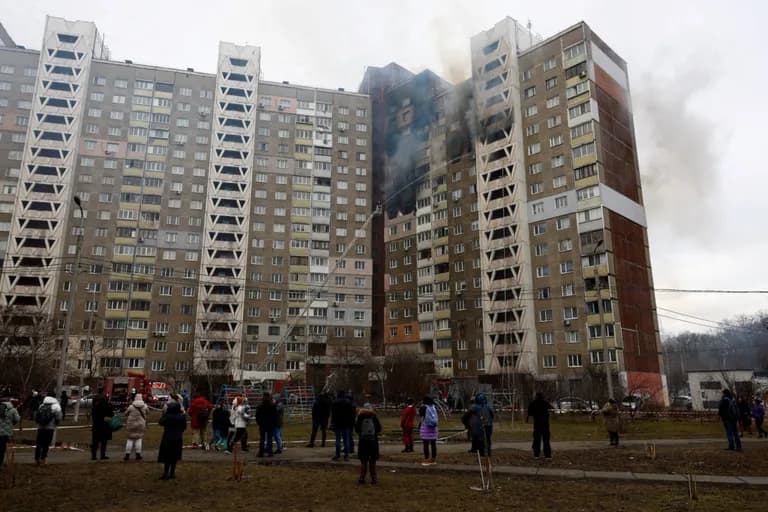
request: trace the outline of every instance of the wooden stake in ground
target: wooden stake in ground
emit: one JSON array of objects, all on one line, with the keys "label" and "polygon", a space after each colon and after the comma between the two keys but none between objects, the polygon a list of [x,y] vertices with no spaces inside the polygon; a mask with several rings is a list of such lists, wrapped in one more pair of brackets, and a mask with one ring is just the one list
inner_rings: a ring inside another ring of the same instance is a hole
[{"label": "wooden stake in ground", "polygon": [[476,451],[479,466],[480,470],[481,482],[481,487],[473,486],[470,487],[471,490],[480,491],[486,491],[486,483],[484,475],[484,470],[483,465],[479,451]]},{"label": "wooden stake in ground", "polygon": [[232,477],[228,480],[242,481],[244,473],[244,461],[241,461],[239,457],[240,452],[240,448],[239,444],[235,444],[233,448],[233,468]]},{"label": "wooden stake in ground", "polygon": [[693,474],[689,473],[687,477],[689,496],[689,501],[693,501],[698,500],[697,488],[696,483],[695,477]]},{"label": "wooden stake in ground", "polygon": [[652,460],[656,460],[656,447],[655,443],[646,443],[646,453],[648,458]]},{"label": "wooden stake in ground", "polygon": [[9,448],[7,470],[7,476],[9,488],[15,487],[15,446],[12,442]]}]

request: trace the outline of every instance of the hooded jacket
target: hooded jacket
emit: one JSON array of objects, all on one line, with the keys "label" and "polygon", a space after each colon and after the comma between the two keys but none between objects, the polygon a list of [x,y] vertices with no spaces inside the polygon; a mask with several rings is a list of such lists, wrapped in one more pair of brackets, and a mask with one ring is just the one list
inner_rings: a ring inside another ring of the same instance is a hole
[{"label": "hooded jacket", "polygon": [[146,420],[149,410],[148,406],[144,403],[143,398],[141,394],[137,394],[132,404],[127,409],[125,414],[126,422],[127,439],[142,439],[145,433],[147,424]]},{"label": "hooded jacket", "polygon": [[269,432],[274,430],[276,428],[278,420],[277,415],[277,408],[271,399],[265,399],[257,406],[255,415],[257,424],[258,424],[260,430]]},{"label": "hooded jacket", "polygon": [[405,430],[412,429],[414,426],[415,419],[417,412],[416,408],[414,404],[410,404],[405,407],[401,413],[400,422],[401,429]]},{"label": "hooded jacket", "polygon": [[607,402],[602,409],[601,412],[603,416],[606,429],[609,432],[619,432],[620,420],[618,404],[609,402]]},{"label": "hooded jacket", "polygon": [[13,426],[17,424],[20,420],[20,416],[18,412],[10,401],[0,403],[0,408],[5,407],[5,414],[0,419],[0,437],[12,437],[13,431]]},{"label": "hooded jacket", "polygon": [[46,396],[43,400],[41,407],[50,403],[54,418],[48,423],[44,425],[38,424],[38,428],[47,429],[51,430],[56,429],[59,422],[61,422],[63,415],[62,410],[56,398],[52,397]]},{"label": "hooded jacket", "polygon": [[198,429],[203,426],[199,420],[199,412],[207,408],[209,412],[209,418],[213,406],[210,402],[201,396],[197,396],[199,397],[193,399],[189,407],[188,412],[190,419],[192,429]]},{"label": "hooded jacket", "polygon": [[240,405],[235,407],[232,412],[230,417],[230,421],[234,426],[236,428],[247,428],[247,424],[250,417],[250,407],[244,402]]}]

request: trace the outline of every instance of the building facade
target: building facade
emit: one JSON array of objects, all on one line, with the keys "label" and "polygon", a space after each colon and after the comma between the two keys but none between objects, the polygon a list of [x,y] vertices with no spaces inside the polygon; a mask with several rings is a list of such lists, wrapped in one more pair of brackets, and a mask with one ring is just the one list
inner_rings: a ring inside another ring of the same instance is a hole
[{"label": "building facade", "polygon": [[260,80],[260,49],[221,42],[215,74],[113,61],[93,24],[48,18],[41,52],[0,45],[0,245],[3,261],[0,289],[4,308],[54,318],[56,337],[62,338],[69,322],[68,361],[73,372],[84,367],[98,375],[136,370],[156,378],[184,380],[191,375],[223,375],[243,379],[301,377],[309,364],[334,365],[357,355],[405,352],[433,363],[436,378],[529,373],[573,393],[591,376],[599,380],[607,368],[626,390],[664,390],[644,209],[638,168],[626,63],[582,22],[544,40],[508,17],[470,40],[472,77],[453,85],[428,70],[415,74],[395,64],[368,68],[357,93]]},{"label": "building facade", "polygon": [[374,249],[382,260],[385,288],[385,346],[387,351],[409,350],[435,360],[435,374],[444,377],[522,372],[555,382],[563,393],[583,394],[585,377],[605,380],[606,359],[616,386],[665,397],[644,211],[638,168],[626,64],[582,22],[544,41],[509,18],[471,39],[472,77],[467,84],[446,85],[428,72],[406,75],[395,65],[369,69],[360,90],[380,93],[381,101],[372,92],[375,126],[374,147],[381,147],[373,167],[388,186],[385,196],[385,243]]},{"label": "building facade", "polygon": [[0,228],[6,231],[1,289],[3,306],[17,314],[52,316],[57,339],[62,339],[70,315],[68,362],[72,374],[85,367],[95,375],[132,371],[163,379],[187,380],[192,375],[211,374],[253,379],[303,374],[307,353],[326,363],[343,350],[367,348],[372,318],[370,222],[373,216],[370,167],[370,100],[363,94],[259,81],[259,49],[221,43],[216,74],[111,61],[94,25],[48,17],[42,51],[0,47],[0,171],[3,188],[0,204]]}]

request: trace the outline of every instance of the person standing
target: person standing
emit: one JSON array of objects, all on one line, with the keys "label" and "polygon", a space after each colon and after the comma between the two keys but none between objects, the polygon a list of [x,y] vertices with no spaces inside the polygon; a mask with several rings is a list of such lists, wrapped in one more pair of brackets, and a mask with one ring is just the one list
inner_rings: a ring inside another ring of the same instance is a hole
[{"label": "person standing", "polygon": [[358,434],[359,438],[358,447],[358,457],[361,464],[360,471],[359,484],[365,484],[366,473],[370,470],[371,480],[371,485],[376,485],[377,481],[376,462],[379,457],[379,446],[378,437],[382,430],[381,424],[375,412],[370,403],[365,403],[362,408],[358,413],[355,425],[355,430]]},{"label": "person standing", "polygon": [[283,449],[282,428],[284,419],[284,407],[282,399],[279,394],[275,400],[276,416],[276,420],[274,432],[274,436],[277,450],[276,448],[275,454],[279,454],[282,453]]},{"label": "person standing", "polygon": [[768,438],[768,433],[763,429],[763,425],[765,416],[765,408],[762,403],[760,399],[755,399],[754,404],[751,411],[751,414],[755,421],[755,425],[758,432],[758,438]]},{"label": "person standing", "polygon": [[44,398],[37,390],[33,390],[32,395],[27,402],[29,419],[34,420],[37,411],[42,403]]},{"label": "person standing", "polygon": [[228,442],[227,452],[231,453],[234,446],[237,442],[241,442],[241,451],[248,452],[247,441],[247,425],[250,418],[250,413],[244,398],[242,395],[235,398],[229,420],[234,429],[234,434]]},{"label": "person standing", "polygon": [[718,406],[718,414],[722,421],[728,442],[728,446],[727,450],[741,451],[742,447],[738,430],[739,416],[739,408],[729,389],[723,389],[722,396]]},{"label": "person standing", "polygon": [[188,410],[190,405],[190,396],[187,390],[183,388],[181,395],[182,412]]},{"label": "person standing", "polygon": [[61,409],[62,409],[62,420],[65,419],[66,415],[66,411],[68,403],[69,398],[65,390],[62,390],[59,401]]},{"label": "person standing", "polygon": [[423,398],[423,403],[419,411],[421,422],[419,429],[419,433],[423,444],[423,449],[424,459],[421,465],[427,466],[436,464],[437,447],[436,443],[439,436],[438,424],[439,420],[437,410],[432,397],[427,396]]},{"label": "person standing", "polygon": [[273,443],[274,433],[277,422],[277,409],[269,393],[265,392],[263,394],[261,403],[257,406],[255,415],[257,424],[259,428],[259,446],[258,457],[264,457],[265,451],[268,457],[273,457]]},{"label": "person standing", "polygon": [[346,397],[344,391],[339,391],[336,398],[331,406],[331,427],[335,433],[335,456],[331,459],[335,461],[340,460],[342,441],[344,448],[344,460],[348,462],[351,449],[351,434],[355,419],[355,409],[350,399]]},{"label": "person standing", "polygon": [[41,404],[35,413],[35,420],[38,426],[35,447],[35,451],[34,458],[37,465],[46,464],[47,454],[55,431],[62,418],[62,411],[60,406],[53,393],[49,393],[43,400]]},{"label": "person standing", "polygon": [[135,460],[142,460],[142,446],[147,424],[147,416],[149,409],[143,400],[143,396],[137,393],[131,405],[127,408],[125,416],[126,418],[126,432],[127,438],[125,450],[124,461],[128,461],[130,457],[131,452],[135,450]]},{"label": "person standing", "polygon": [[99,390],[99,393],[93,398],[91,414],[92,420],[92,431],[91,460],[97,460],[97,451],[99,451],[101,460],[106,460],[110,458],[106,455],[107,443],[112,437],[112,430],[109,423],[114,415],[114,410],[103,390]]},{"label": "person standing", "polygon": [[739,418],[741,429],[741,435],[743,438],[743,434],[748,431],[750,436],[752,433],[752,429],[751,427],[752,423],[751,408],[748,400],[742,396],[738,398],[737,403],[739,411]]},{"label": "person standing", "polygon": [[610,445],[618,447],[619,443],[620,418],[618,405],[615,399],[610,398],[601,410],[603,417],[606,429],[609,435]]},{"label": "person standing", "polygon": [[21,419],[18,412],[10,401],[0,402],[0,466],[3,465],[5,458],[6,448],[13,435],[13,428]]},{"label": "person standing", "polygon": [[532,446],[534,457],[538,458],[540,456],[542,445],[545,459],[551,459],[550,430],[549,418],[550,412],[553,408],[551,404],[545,400],[542,393],[538,392],[535,397],[535,400],[530,403],[528,409],[526,419],[526,424],[531,416],[533,419],[533,442]]},{"label": "person standing", "polygon": [[479,393],[475,398],[475,402],[462,418],[462,422],[468,429],[470,433],[471,445],[470,452],[474,453],[478,451],[481,456],[491,455],[491,441],[493,429],[493,420],[494,414],[491,406],[487,403],[487,399],[483,393]]},{"label": "person standing", "polygon": [[312,409],[312,429],[310,441],[307,447],[314,447],[317,433],[319,428],[322,432],[321,443],[322,448],[326,446],[327,427],[331,412],[331,401],[329,396],[325,393],[321,393],[314,401]]},{"label": "person standing", "polygon": [[220,401],[215,407],[212,414],[212,429],[213,433],[211,443],[210,443],[213,448],[218,451],[223,445],[226,449],[226,442],[228,438],[230,424],[229,419],[229,415]]},{"label": "person standing", "polygon": [[186,419],[181,410],[180,404],[174,402],[170,402],[166,411],[160,419],[159,423],[164,429],[158,453],[158,462],[164,465],[163,475],[159,478],[162,480],[174,479],[177,462],[182,459],[183,439],[183,433],[186,429]]},{"label": "person standing", "polygon": [[213,406],[209,401],[197,393],[191,403],[188,410],[192,431],[193,438],[192,445],[194,449],[199,446],[205,451],[206,445],[205,441],[207,437],[206,433],[208,424]]},{"label": "person standing", "polygon": [[403,409],[400,419],[400,425],[403,433],[402,440],[404,447],[401,453],[408,453],[413,452],[413,443],[414,445],[413,433],[415,418],[417,413],[413,398],[408,398],[406,401],[406,405]]}]

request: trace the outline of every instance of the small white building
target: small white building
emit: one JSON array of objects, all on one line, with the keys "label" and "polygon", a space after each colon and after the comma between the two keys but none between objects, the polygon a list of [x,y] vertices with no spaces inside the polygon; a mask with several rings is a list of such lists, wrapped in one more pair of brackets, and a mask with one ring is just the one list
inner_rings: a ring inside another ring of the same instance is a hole
[{"label": "small white building", "polygon": [[751,369],[729,369],[727,370],[711,370],[691,371],[687,373],[693,410],[709,410],[716,409],[721,398],[723,389],[729,389],[736,394],[747,392],[752,393],[755,372]]}]

